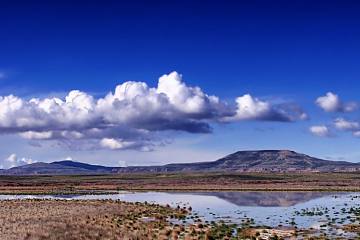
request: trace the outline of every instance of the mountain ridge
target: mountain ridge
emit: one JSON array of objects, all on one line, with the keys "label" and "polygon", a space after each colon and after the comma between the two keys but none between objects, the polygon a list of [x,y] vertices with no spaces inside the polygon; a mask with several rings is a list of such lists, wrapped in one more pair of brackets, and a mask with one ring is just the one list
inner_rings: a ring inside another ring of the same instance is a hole
[{"label": "mountain ridge", "polygon": [[91,174],[106,174],[129,173],[143,173],[180,172],[351,172],[360,171],[360,163],[354,163],[343,161],[334,161],[317,158],[304,154],[289,150],[255,150],[251,151],[238,151],[228,155],[215,161],[188,163],[175,163],[158,166],[140,166],[118,167],[110,167],[99,165],[95,165],[79,162],[66,160],[47,163],[39,162],[12,168],[4,170],[0,170],[0,174],[5,175],[52,175]]}]

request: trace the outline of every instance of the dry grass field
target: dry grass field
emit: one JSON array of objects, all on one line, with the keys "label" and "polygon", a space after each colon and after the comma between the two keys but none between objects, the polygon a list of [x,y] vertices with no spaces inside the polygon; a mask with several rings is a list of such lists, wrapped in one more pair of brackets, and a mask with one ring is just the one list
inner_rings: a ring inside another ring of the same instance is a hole
[{"label": "dry grass field", "polygon": [[[158,239],[165,233],[161,231],[160,226],[164,228],[170,224],[165,220],[169,215],[179,216],[186,214],[185,210],[178,210],[157,205],[134,203],[127,203],[115,201],[99,201],[37,200],[11,200],[11,201],[0,201],[0,235],[2,240],[65,239],[69,240],[90,239]],[[150,218],[154,221],[145,221]]]},{"label": "dry grass field", "polygon": [[103,175],[81,176],[77,175],[61,176],[0,176],[0,193],[4,194],[9,193],[31,193],[35,194],[46,193],[73,193],[102,192],[124,190],[134,190],[141,191],[152,190],[165,191],[169,190],[174,191],[194,191],[198,190],[215,191],[227,190],[242,191],[254,191],[258,190],[265,191],[293,190],[302,191],[360,191],[360,173],[293,173],[289,174],[273,173],[226,174],[222,173],[176,173],[174,174],[133,174],[111,175]]}]

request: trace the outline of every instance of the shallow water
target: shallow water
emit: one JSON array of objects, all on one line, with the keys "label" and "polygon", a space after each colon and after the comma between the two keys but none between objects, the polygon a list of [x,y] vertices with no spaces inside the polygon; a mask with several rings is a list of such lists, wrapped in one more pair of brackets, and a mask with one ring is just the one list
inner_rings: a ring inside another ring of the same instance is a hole
[{"label": "shallow water", "polygon": [[[11,199],[21,199],[36,198],[45,199],[78,199],[82,200],[91,199],[109,199],[126,201],[131,202],[145,202],[163,204],[168,204],[174,207],[192,207],[192,214],[186,221],[191,222],[198,217],[205,221],[222,221],[240,224],[252,217],[256,225],[264,225],[275,227],[279,225],[288,226],[296,226],[299,228],[310,228],[326,230],[325,224],[332,220],[334,224],[341,225],[350,222],[349,214],[344,212],[344,208],[348,209],[352,207],[360,207],[360,193],[302,192],[186,192],[182,193],[176,192],[120,192],[116,194],[94,195],[0,195],[0,200]],[[330,231],[340,231],[335,228]]]}]

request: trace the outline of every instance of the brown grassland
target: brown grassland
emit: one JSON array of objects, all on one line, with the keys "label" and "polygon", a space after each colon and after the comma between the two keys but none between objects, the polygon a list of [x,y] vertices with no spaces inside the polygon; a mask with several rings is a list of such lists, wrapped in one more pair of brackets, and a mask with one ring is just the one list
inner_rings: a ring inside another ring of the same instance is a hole
[{"label": "brown grassland", "polygon": [[[259,234],[273,236],[286,237],[295,235],[295,229],[282,230],[247,227],[238,228],[222,223],[205,223],[200,219],[190,224],[179,223],[189,214],[190,209],[180,208],[173,209],[167,206],[145,203],[128,203],[119,201],[103,200],[29,200],[0,200],[0,240],[42,240],[46,239],[55,240],[98,240],[102,239],[113,240],[144,240],[148,239],[173,240],[182,240],[252,239]],[[170,220],[180,222],[173,224]]]},{"label": "brown grassland", "polygon": [[[118,201],[100,200],[73,201],[65,200],[6,200],[0,202],[0,237],[2,240],[43,239],[64,239],[68,240],[89,239],[163,239],[170,230],[177,231],[176,227],[170,227],[169,222],[165,219],[170,216],[181,218],[187,212],[183,209],[173,209],[166,207],[153,204],[131,203],[127,203]],[[177,230],[182,230],[185,234],[186,228]]]},{"label": "brown grassland", "polygon": [[167,174],[133,174],[99,175],[83,176],[79,175],[59,176],[0,176],[0,194],[11,194],[15,193],[19,194],[70,193],[105,192],[124,190],[143,191],[219,191],[316,191],[360,191],[360,173],[245,173],[169,173]]}]

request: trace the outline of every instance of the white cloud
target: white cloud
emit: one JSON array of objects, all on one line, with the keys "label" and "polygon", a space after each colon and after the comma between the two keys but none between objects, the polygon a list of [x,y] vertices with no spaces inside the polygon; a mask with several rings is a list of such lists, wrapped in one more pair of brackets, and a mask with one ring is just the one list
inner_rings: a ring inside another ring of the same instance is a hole
[{"label": "white cloud", "polygon": [[24,165],[33,163],[36,162],[29,158],[18,158],[16,154],[12,154],[7,157],[7,158],[3,160],[0,166],[2,168],[10,168]]},{"label": "white cloud", "polygon": [[309,129],[312,134],[316,136],[323,137],[327,137],[331,136],[331,135],[330,131],[328,127],[324,125],[319,125],[315,126],[311,126]]},{"label": "white cloud", "polygon": [[234,117],[239,120],[246,120],[250,119],[263,118],[267,116],[270,111],[271,113],[271,107],[269,103],[267,102],[262,101],[256,98],[253,98],[251,95],[247,94],[245,95],[236,99],[237,107],[236,114]]},{"label": "white cloud", "polygon": [[344,118],[338,118],[334,120],[334,124],[337,129],[347,131],[354,131],[359,129],[360,127],[360,123],[358,122],[345,120]]},{"label": "white cloud", "polygon": [[353,131],[353,136],[356,137],[360,137],[360,131],[355,131],[354,133]]},{"label": "white cloud", "polygon": [[343,118],[338,118],[334,120],[334,124],[337,129],[344,131],[350,131],[354,137],[360,137],[360,122],[356,121],[350,121]]},{"label": "white cloud", "polygon": [[160,77],[156,88],[149,87],[146,83],[129,81],[116,86],[115,91],[108,93],[105,97],[96,98],[89,94],[78,90],[70,91],[65,98],[35,98],[28,100],[11,95],[0,97],[0,133],[15,133],[26,139],[34,141],[57,141],[73,148],[79,149],[83,146],[90,148],[105,148],[115,150],[133,148],[143,151],[149,151],[155,146],[165,144],[159,133],[169,130],[173,130],[194,133],[208,133],[212,131],[211,122],[251,120],[274,121],[292,121],[305,118],[306,114],[293,104],[274,105],[268,101],[260,100],[248,94],[236,99],[236,108],[215,96],[204,93],[201,88],[187,86],[182,80],[182,76],[176,72],[171,73]]},{"label": "white cloud", "polygon": [[107,138],[103,138],[102,140],[101,138],[100,144],[102,147],[107,148],[113,150],[123,149],[128,148],[135,144],[135,142],[127,142],[120,139]]},{"label": "white cloud", "polygon": [[246,94],[236,99],[237,106],[235,115],[223,118],[227,121],[252,120],[274,121],[278,121],[287,122],[298,120],[303,120],[307,118],[307,115],[299,108],[292,105],[273,105],[269,102],[260,100],[251,96],[250,94]]},{"label": "white cloud", "polygon": [[176,72],[169,73],[171,74],[161,76],[159,79],[158,86],[156,92],[160,94],[165,94],[168,98],[170,103],[176,107],[179,111],[184,112],[189,114],[193,114],[203,116],[214,115],[218,115],[222,116],[228,110],[225,103],[220,101],[218,97],[211,95],[210,96],[206,94],[198,87],[188,87],[182,80],[182,76]]},{"label": "white cloud", "polygon": [[350,102],[344,103],[340,100],[339,96],[331,92],[329,92],[324,96],[318,97],[315,103],[326,112],[352,112],[358,109],[358,104],[354,102]]},{"label": "white cloud", "polygon": [[52,137],[53,133],[54,132],[49,131],[39,132],[30,131],[26,131],[19,134],[22,137],[26,139],[50,139]]},{"label": "white cloud", "polygon": [[[360,137],[360,122],[354,121],[350,121],[340,117],[335,119],[334,118],[333,124],[332,126],[336,129],[342,131],[347,131],[351,132],[354,137]],[[328,137],[332,136],[332,134],[329,127],[325,125],[319,125],[317,126],[313,126],[309,129],[312,134],[317,136],[324,137]]]}]

